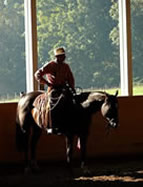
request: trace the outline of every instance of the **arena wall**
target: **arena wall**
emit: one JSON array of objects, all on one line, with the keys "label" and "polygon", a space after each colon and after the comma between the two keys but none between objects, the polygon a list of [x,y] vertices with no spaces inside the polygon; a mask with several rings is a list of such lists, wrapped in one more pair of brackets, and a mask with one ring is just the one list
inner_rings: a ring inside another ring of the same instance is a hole
[{"label": "arena wall", "polygon": [[[113,129],[107,134],[106,127],[105,129],[106,123],[105,121],[99,112],[92,117],[92,123],[91,121],[90,131],[87,148],[87,158],[106,157],[108,156],[111,157],[130,155],[143,155],[143,111],[142,107],[143,101],[143,96],[136,96],[132,97],[118,97],[119,103],[119,119],[120,125],[117,129]],[[23,154],[16,151],[15,142],[15,120],[17,103],[1,103],[0,106],[0,162],[14,162],[23,160]],[[63,136],[57,136],[53,135],[47,136],[44,131],[38,145],[37,154],[38,160],[48,160],[46,161],[55,160],[64,160],[66,155],[65,154],[65,141]],[[75,152],[74,157],[79,157],[79,151],[75,146],[74,150]],[[76,145],[76,138],[75,143]]]}]

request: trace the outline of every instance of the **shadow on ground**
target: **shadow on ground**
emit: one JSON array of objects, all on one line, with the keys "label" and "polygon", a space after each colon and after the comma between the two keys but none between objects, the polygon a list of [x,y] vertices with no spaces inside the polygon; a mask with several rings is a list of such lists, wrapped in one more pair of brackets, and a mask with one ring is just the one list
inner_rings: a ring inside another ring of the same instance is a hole
[{"label": "shadow on ground", "polygon": [[136,160],[122,161],[124,160],[116,161],[103,161],[99,160],[93,161],[88,162],[90,173],[85,175],[81,169],[80,170],[76,163],[73,170],[73,174],[67,169],[65,163],[61,162],[62,163],[53,163],[39,162],[40,167],[40,171],[36,173],[30,172],[25,174],[23,169],[23,165],[19,164],[9,163],[11,164],[6,164],[2,163],[0,167],[0,187],[5,186],[22,187],[29,186],[33,187],[40,186],[38,187],[46,186],[50,187],[54,186],[61,187],[59,186],[66,187],[72,187],[79,186],[77,187],[88,186],[88,187],[93,186],[99,187],[106,186],[114,187],[123,186],[143,186],[143,160],[139,158],[136,162]]}]

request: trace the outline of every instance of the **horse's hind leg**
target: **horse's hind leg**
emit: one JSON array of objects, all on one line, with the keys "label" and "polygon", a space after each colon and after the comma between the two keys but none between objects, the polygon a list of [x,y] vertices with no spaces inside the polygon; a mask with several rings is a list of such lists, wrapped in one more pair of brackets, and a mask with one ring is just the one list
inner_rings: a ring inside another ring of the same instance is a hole
[{"label": "horse's hind leg", "polygon": [[31,146],[31,167],[33,170],[37,170],[38,168],[36,160],[36,152],[37,144],[42,132],[42,128],[41,130],[36,124],[33,124],[32,134],[30,148]]},{"label": "horse's hind leg", "polygon": [[23,151],[24,149],[25,163],[25,173],[28,173],[30,171],[29,162],[29,139],[30,131],[29,130],[27,131],[23,134],[23,138],[24,142],[23,143],[23,149],[24,147]]}]

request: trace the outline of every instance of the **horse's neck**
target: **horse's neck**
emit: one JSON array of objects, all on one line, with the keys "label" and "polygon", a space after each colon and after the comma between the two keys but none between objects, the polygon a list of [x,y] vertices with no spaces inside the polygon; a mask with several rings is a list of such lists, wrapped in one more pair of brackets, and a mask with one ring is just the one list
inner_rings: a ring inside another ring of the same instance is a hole
[{"label": "horse's neck", "polygon": [[103,103],[103,100],[99,101],[95,101],[91,102],[89,107],[88,108],[89,113],[92,113],[90,114],[95,113],[99,111],[100,111],[101,107]]}]

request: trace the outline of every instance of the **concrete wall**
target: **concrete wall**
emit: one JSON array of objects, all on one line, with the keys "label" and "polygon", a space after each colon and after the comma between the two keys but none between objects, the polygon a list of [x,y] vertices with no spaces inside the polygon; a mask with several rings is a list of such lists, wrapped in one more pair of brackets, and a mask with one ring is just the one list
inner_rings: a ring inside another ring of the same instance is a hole
[{"label": "concrete wall", "polygon": [[[143,152],[143,111],[142,107],[143,103],[143,96],[136,96],[132,97],[118,97],[119,103],[119,115],[120,125],[116,130],[112,129],[108,135],[106,134],[105,125],[106,123],[100,113],[93,116],[90,131],[90,135],[88,141],[88,147],[87,156],[90,157],[121,156],[142,154]],[[0,105],[0,162],[9,161],[19,161],[23,159],[23,155],[17,152],[15,146],[15,119],[16,109],[17,103],[5,103]],[[65,160],[65,141],[63,136],[59,137],[54,135],[48,136],[43,132],[43,133],[38,145],[38,156],[37,154],[39,160]],[[75,147],[75,157],[79,157],[79,151]]]}]

